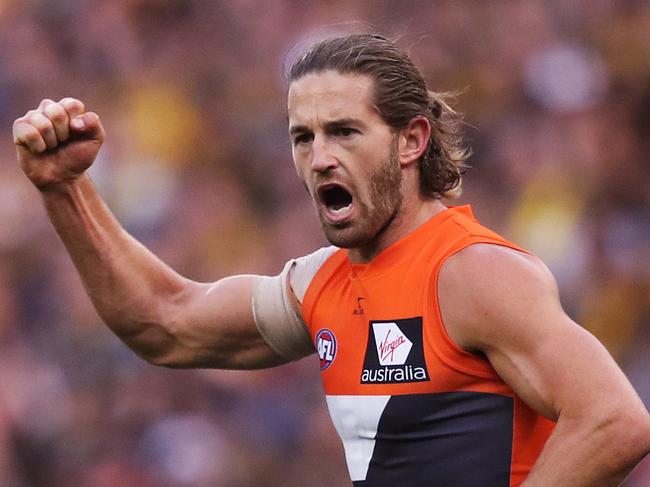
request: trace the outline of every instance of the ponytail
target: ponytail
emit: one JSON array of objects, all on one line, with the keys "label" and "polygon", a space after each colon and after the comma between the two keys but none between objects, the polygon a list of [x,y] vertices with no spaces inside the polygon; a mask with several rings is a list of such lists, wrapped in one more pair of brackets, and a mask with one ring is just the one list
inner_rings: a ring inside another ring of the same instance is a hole
[{"label": "ponytail", "polygon": [[423,194],[431,197],[458,198],[462,192],[462,177],[467,167],[465,162],[471,154],[470,150],[462,146],[461,127],[463,118],[448,104],[448,100],[456,98],[456,94],[428,91],[430,117],[427,117],[431,125],[431,136],[427,148],[420,161],[420,188]]}]

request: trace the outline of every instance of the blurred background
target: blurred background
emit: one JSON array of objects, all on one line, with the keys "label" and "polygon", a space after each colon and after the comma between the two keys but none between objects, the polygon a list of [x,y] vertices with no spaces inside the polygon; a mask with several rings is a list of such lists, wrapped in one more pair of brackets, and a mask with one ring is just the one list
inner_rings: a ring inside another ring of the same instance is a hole
[{"label": "blurred background", "polygon": [[[603,340],[648,405],[650,401],[650,2],[642,1],[589,0],[458,2],[454,1],[250,0],[0,0],[0,375],[0,487],[69,486],[219,487],[348,485],[342,450],[324,405],[317,364],[313,357],[278,369],[256,372],[160,370],[143,362],[106,331],[98,319],[63,248],[47,220],[38,195],[18,170],[11,135],[11,122],[45,98],[78,97],[101,116],[109,135],[91,175],[123,225],[180,273],[208,282],[236,272],[278,273],[287,259],[308,253],[325,243],[309,200],[294,172],[286,126],[284,64],[291,49],[322,33],[376,30],[399,41],[421,68],[433,90],[463,90],[456,107],[466,115],[468,144],[475,150],[460,203],[471,203],[482,222],[541,256],[556,274],[567,313]],[[650,462],[648,458],[627,482],[628,487],[650,486]]]}]

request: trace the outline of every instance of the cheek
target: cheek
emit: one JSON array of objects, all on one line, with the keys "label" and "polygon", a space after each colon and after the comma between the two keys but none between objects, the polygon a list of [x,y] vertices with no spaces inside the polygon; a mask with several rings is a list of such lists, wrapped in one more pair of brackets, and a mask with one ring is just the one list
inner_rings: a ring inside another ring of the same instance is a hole
[{"label": "cheek", "polygon": [[304,165],[301,159],[300,154],[295,148],[293,149],[292,150],[292,155],[294,166],[295,169],[298,175],[301,179],[304,179]]},{"label": "cheek", "polygon": [[305,171],[300,163],[294,155],[294,167],[299,178],[303,186],[307,192],[311,195],[312,193],[310,189],[310,183],[307,179],[308,172]]},{"label": "cheek", "polygon": [[375,137],[374,139],[370,140],[362,147],[357,148],[355,155],[353,156],[364,163],[362,167],[366,168],[366,173],[372,173],[385,166],[387,162],[391,157],[393,146],[393,142],[390,138],[382,137]]}]

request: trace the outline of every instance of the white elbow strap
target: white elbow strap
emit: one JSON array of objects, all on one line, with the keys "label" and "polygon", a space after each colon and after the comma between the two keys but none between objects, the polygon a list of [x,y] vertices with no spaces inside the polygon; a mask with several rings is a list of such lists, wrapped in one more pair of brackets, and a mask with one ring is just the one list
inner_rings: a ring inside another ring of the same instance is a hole
[{"label": "white elbow strap", "polygon": [[296,360],[314,352],[314,346],[305,325],[294,309],[289,293],[291,292],[288,288],[288,276],[291,269],[295,264],[294,260],[287,263],[280,274],[272,277],[264,276],[256,276],[252,291],[252,306],[255,321],[259,331],[266,342],[277,354],[288,360]]}]

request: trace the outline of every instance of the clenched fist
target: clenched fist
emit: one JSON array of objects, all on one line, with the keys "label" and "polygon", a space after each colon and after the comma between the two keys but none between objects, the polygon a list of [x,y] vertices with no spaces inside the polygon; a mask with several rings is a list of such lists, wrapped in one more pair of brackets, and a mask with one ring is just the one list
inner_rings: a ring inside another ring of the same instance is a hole
[{"label": "clenched fist", "polygon": [[91,166],[104,139],[104,130],[97,114],[85,111],[84,103],[72,98],[64,98],[58,102],[47,99],[43,100],[35,110],[31,110],[13,123],[13,136],[21,168],[34,185],[41,191],[46,191],[74,181]]}]

